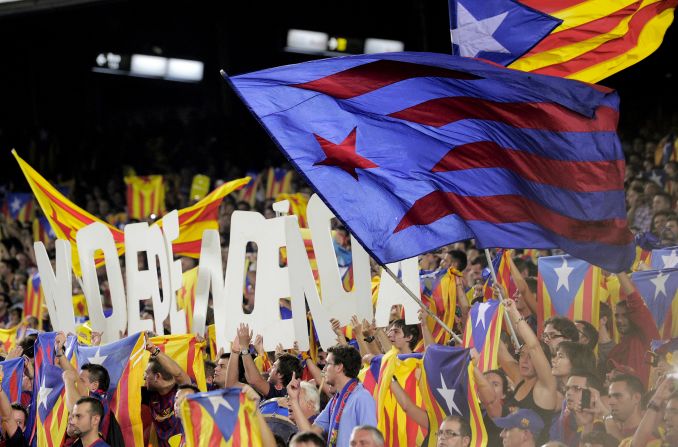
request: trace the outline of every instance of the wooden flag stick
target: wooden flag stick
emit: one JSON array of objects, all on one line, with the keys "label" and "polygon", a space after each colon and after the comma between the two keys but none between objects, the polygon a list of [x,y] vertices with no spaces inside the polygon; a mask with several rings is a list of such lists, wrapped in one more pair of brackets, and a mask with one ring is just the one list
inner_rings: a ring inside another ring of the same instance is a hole
[{"label": "wooden flag stick", "polygon": [[[502,303],[503,304],[505,300],[503,289],[499,283],[496,274],[489,250],[486,249],[484,250],[490,272],[494,283],[497,287],[499,292],[499,296]],[[519,350],[520,346],[521,346],[512,323],[508,315],[508,311],[504,308],[505,319],[507,320],[507,324],[513,340],[516,351]]]}]

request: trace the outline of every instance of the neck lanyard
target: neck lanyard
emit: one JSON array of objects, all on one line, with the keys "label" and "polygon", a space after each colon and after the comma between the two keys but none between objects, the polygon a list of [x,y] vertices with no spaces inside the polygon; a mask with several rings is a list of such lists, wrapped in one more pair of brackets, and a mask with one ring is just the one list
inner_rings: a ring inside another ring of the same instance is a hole
[{"label": "neck lanyard", "polygon": [[334,397],[330,407],[330,425],[328,435],[328,447],[332,447],[336,446],[338,435],[339,423],[348,398],[352,391],[358,386],[358,379],[351,379],[344,387],[339,395]]}]

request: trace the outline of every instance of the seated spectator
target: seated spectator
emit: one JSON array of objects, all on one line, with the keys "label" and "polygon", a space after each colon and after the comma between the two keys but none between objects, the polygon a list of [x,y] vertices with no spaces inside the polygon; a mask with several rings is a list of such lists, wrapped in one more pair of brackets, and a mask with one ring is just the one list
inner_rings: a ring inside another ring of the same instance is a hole
[{"label": "seated spectator", "polygon": [[537,413],[528,409],[519,409],[519,410],[505,417],[494,419],[494,423],[502,429],[501,436],[504,447],[536,447],[536,440],[544,428],[544,423]]}]

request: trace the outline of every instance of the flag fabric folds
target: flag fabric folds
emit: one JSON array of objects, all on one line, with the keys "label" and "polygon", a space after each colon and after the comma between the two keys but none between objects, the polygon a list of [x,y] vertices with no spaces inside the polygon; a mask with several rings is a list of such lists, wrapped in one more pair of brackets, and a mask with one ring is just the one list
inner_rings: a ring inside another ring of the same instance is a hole
[{"label": "flag fabric folds", "polygon": [[487,442],[487,434],[484,426],[473,379],[472,368],[469,349],[465,349],[434,344],[428,347],[423,359],[424,372],[421,383],[423,399],[429,420],[429,446],[435,446],[437,441],[437,430],[446,416],[454,414],[459,415],[470,422],[472,430],[472,447],[478,447],[485,446]]},{"label": "flag fabric folds", "polygon": [[[499,250],[495,257],[492,261],[493,267],[497,276],[497,280],[506,290],[509,296],[512,297],[517,289],[511,277],[509,258],[511,255],[509,250]],[[494,282],[489,268],[486,268],[481,275],[485,278],[485,282],[483,286],[483,295],[485,300],[493,298],[493,287]]]},{"label": "flag fabric folds", "polygon": [[678,336],[678,327],[673,326],[674,315],[676,315],[676,296],[678,293],[678,269],[666,269],[662,270],[652,270],[636,272],[630,276],[639,293],[645,302],[653,317],[656,325],[660,333],[664,338],[669,339]]},{"label": "flag fabric folds", "polygon": [[26,294],[24,301],[24,315],[23,320],[26,321],[28,317],[34,317],[38,319],[40,330],[42,327],[42,309],[44,301],[44,295],[41,286],[41,282],[39,272],[35,272],[29,276],[27,281]]},{"label": "flag fabric folds", "polygon": [[[204,369],[204,360],[202,350],[205,346],[205,341],[198,342],[193,334],[178,334],[176,335],[166,335],[153,337],[149,340],[160,349],[164,353],[176,361],[179,366],[185,371],[200,390],[206,390],[206,385]],[[144,356],[144,361],[141,361],[144,371],[148,362],[148,356]]]},{"label": "flag fabric folds", "polygon": [[483,302],[477,302],[471,307],[464,332],[463,346],[466,348],[475,348],[479,355],[478,364],[480,371],[485,372],[490,370],[497,369],[498,365],[497,357],[498,353],[503,319],[503,305],[498,299],[491,299]]},{"label": "flag fabric folds", "polygon": [[4,353],[8,353],[16,344],[19,325],[6,329],[0,329],[0,348]]},{"label": "flag fabric folds", "polygon": [[193,321],[193,313],[198,274],[198,268],[197,266],[182,273],[182,287],[177,292],[176,298],[179,309],[183,309],[185,312],[187,333],[193,333],[192,327]]},{"label": "flag fabric folds", "polygon": [[678,267],[678,247],[667,247],[665,248],[652,250],[651,255],[651,264],[652,269],[658,270],[663,269],[670,269]]},{"label": "flag fabric folds", "polygon": [[186,447],[221,447],[236,446],[257,447],[262,446],[259,424],[254,403],[243,394],[239,388],[228,388],[219,390],[188,395],[180,408],[180,416],[184,427]]},{"label": "flag fabric folds", "polygon": [[276,199],[280,194],[291,193],[291,185],[292,171],[284,168],[278,168],[270,167],[267,172],[265,195],[265,199]]},{"label": "flag fabric folds", "polygon": [[8,398],[10,403],[12,403],[20,401],[22,386],[22,381],[24,373],[24,358],[22,355],[21,357],[4,361],[0,361],[0,366],[3,374],[1,386]]},{"label": "flag fabric folds", "polygon": [[586,82],[595,83],[649,56],[660,46],[666,31],[672,22],[677,0],[625,0],[619,1],[577,0],[548,1],[538,0],[487,0],[480,2],[469,0],[449,0],[451,29],[455,55],[485,58],[517,70],[581,80]]},{"label": "flag fabric folds", "polygon": [[475,238],[479,247],[534,248],[559,248],[614,272],[630,267],[634,257],[633,237],[627,227],[623,185],[624,159],[617,133],[618,96],[609,90],[575,81],[508,70],[478,60],[428,53],[388,53],[319,60],[227,78],[295,167],[358,240],[377,259],[386,264],[408,258],[456,241]]},{"label": "flag fabric folds", "polygon": [[[431,310],[450,328],[454,327],[457,298],[456,276],[458,272],[453,273],[452,269],[443,269],[430,272],[426,272],[420,271],[420,297],[425,306]],[[445,330],[433,320],[429,318],[427,324],[436,343],[441,344],[447,344],[450,340],[451,334]],[[423,349],[423,340],[420,341],[421,347],[418,344],[416,351],[419,352]]]},{"label": "flag fabric folds", "polygon": [[300,193],[288,194],[284,193],[277,196],[276,201],[288,200],[290,204],[290,214],[298,216],[299,228],[308,228],[307,213],[306,211],[309,198],[306,194]]},{"label": "flag fabric folds", "polygon": [[573,320],[586,320],[598,328],[599,324],[599,310],[601,278],[602,274],[601,269],[586,262],[568,255],[541,257],[538,261],[538,288],[537,292],[538,310],[538,333],[542,333],[544,321],[555,315],[561,315]]},{"label": "flag fabric folds", "polygon": [[33,237],[34,241],[40,241],[46,244],[50,240],[56,239],[56,235],[49,222],[48,219],[43,216],[41,216],[33,220]]},{"label": "flag fabric folds", "polygon": [[29,193],[8,193],[6,197],[5,210],[5,215],[14,220],[24,223],[32,221],[35,215],[33,195]]},{"label": "flag fabric folds", "polygon": [[132,447],[142,447],[144,443],[143,428],[140,411],[141,405],[141,397],[140,390],[142,385],[145,366],[142,361],[145,353],[145,340],[143,334],[138,333],[114,342],[99,346],[76,346],[75,351],[78,367],[88,363],[98,364],[106,368],[110,377],[110,383],[107,396],[111,410],[115,415],[127,446]]},{"label": "flag fabric folds", "polygon": [[246,185],[240,190],[239,196],[239,200],[247,203],[251,206],[249,207],[254,207],[256,203],[257,199],[257,193],[262,182],[263,176],[254,171],[248,171],[245,175],[253,180]]},{"label": "flag fabric folds", "polygon": [[130,176],[124,177],[124,181],[127,186],[127,191],[126,195],[128,216],[133,219],[143,220],[148,218],[152,215],[159,217],[165,214],[165,187],[162,175],[152,175],[148,176]]}]

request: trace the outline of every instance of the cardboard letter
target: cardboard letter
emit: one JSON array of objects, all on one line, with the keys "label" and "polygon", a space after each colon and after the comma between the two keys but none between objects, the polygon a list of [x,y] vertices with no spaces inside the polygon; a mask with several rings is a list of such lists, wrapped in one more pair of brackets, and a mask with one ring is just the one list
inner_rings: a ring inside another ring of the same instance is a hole
[{"label": "cardboard letter", "polygon": [[[405,314],[406,324],[419,324],[418,315],[419,306],[388,273],[381,269],[381,273],[375,317],[377,327],[386,327],[389,323],[390,312],[393,305],[402,304],[405,310]],[[407,287],[417,295],[420,289],[418,257],[414,257],[401,261],[386,266],[397,275],[400,271],[400,277]]]},{"label": "cardboard letter", "polygon": [[67,333],[76,333],[72,295],[72,268],[71,247],[69,241],[59,239],[55,241],[56,255],[55,263],[56,275],[53,270],[48,255],[42,242],[34,242],[34,249],[44,295],[52,326],[55,331],[63,331]]}]

